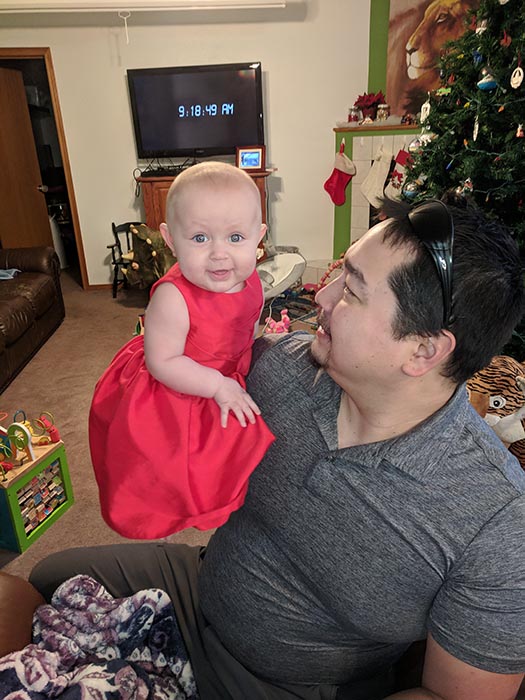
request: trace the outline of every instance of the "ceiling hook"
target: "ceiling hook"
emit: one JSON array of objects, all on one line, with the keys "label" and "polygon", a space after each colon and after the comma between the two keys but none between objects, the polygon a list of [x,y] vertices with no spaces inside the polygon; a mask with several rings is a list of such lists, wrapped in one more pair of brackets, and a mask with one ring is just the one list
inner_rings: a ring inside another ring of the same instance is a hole
[{"label": "ceiling hook", "polygon": [[124,21],[125,30],[126,36],[126,44],[129,45],[129,40],[128,25],[127,21],[131,16],[131,12],[126,10],[122,11],[118,11],[118,17]]}]

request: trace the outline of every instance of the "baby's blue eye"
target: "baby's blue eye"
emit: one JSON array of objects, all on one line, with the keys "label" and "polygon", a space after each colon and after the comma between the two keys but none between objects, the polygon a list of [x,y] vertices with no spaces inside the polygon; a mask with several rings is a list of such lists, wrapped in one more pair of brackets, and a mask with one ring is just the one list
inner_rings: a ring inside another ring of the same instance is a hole
[{"label": "baby's blue eye", "polygon": [[193,240],[198,243],[203,243],[207,241],[208,239],[206,235],[202,233],[201,233],[194,235],[192,239]]},{"label": "baby's blue eye", "polygon": [[243,236],[242,235],[238,233],[235,233],[230,236],[230,241],[234,243],[241,242],[239,241],[243,240]]}]

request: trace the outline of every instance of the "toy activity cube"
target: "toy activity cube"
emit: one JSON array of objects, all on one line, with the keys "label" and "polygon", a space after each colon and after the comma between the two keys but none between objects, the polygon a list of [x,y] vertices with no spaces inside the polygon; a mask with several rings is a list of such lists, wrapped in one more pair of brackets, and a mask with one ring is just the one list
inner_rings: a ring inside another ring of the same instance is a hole
[{"label": "toy activity cube", "polygon": [[0,547],[12,551],[23,552],[55,522],[64,512],[70,508],[74,501],[68,465],[63,441],[42,446],[34,446],[34,460],[26,462],[0,477]]}]

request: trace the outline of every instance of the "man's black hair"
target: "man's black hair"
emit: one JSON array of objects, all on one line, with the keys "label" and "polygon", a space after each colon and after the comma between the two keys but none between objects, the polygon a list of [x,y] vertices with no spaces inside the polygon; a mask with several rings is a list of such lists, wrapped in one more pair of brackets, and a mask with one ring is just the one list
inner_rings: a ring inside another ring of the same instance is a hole
[{"label": "man's black hair", "polygon": [[[452,320],[449,329],[456,337],[456,347],[444,367],[443,375],[460,384],[487,365],[509,339],[524,310],[523,270],[517,245],[510,232],[500,221],[488,218],[480,209],[465,198],[447,194],[443,199],[449,208],[454,222]],[[415,254],[408,257],[407,262],[391,272],[389,283],[397,299],[397,310],[392,329],[395,338],[401,339],[410,335],[430,336],[439,334],[443,327],[443,301],[441,285],[432,257],[414,231],[407,217],[410,205],[385,198],[381,211],[391,220],[386,225],[384,239],[392,246],[407,245]]]}]

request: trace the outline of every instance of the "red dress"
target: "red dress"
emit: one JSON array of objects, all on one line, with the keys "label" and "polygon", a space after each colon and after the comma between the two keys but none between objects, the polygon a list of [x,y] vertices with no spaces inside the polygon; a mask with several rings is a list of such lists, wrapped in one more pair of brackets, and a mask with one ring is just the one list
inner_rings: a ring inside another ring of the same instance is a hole
[{"label": "red dress", "polygon": [[[249,477],[275,438],[260,416],[244,429],[230,412],[227,429],[220,426],[220,409],[213,399],[193,396],[174,391],[152,377],[145,366],[143,336],[136,336],[119,351],[96,386],[89,417],[89,435],[91,455],[99,490],[102,514],[108,525],[126,538],[156,539],[186,528],[210,529],[221,525],[244,501]],[[152,293],[160,282],[171,282],[181,291],[188,308],[190,326],[185,347],[185,355],[236,380],[245,388],[245,378],[250,366],[254,327],[259,317],[262,295],[260,279],[255,271],[246,282],[244,289],[237,293],[214,293],[197,287],[185,279],[176,264],[152,289]]]}]

